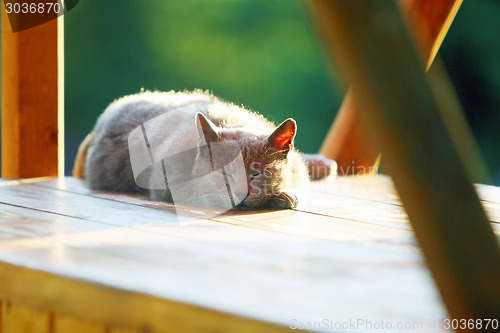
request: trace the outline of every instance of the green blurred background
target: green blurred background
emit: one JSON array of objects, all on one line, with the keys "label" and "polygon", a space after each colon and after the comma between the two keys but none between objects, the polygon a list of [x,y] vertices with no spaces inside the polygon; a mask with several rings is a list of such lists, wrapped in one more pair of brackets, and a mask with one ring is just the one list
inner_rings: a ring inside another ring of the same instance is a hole
[{"label": "green blurred background", "polygon": [[268,1],[227,0],[141,1],[103,1],[83,0],[65,16],[65,59],[66,63],[65,88],[67,173],[72,166],[78,144],[91,129],[97,117],[111,101],[123,95],[137,92],[142,88],[153,90],[180,90],[207,89],[224,99],[257,111],[277,123],[289,117],[295,118],[299,125],[296,144],[302,151],[313,152],[317,151],[340,103],[341,94],[333,78],[327,59],[310,18],[307,2],[286,0]]},{"label": "green blurred background", "polygon": [[[297,147],[304,152],[316,153],[339,107],[345,90],[329,63],[309,11],[308,2],[295,0],[187,0],[181,1],[81,0],[76,7],[65,15],[65,99],[66,121],[66,173],[70,174],[79,143],[92,128],[98,116],[114,98],[137,92],[142,88],[153,90],[177,90],[208,89],[218,96],[257,111],[277,123],[290,116],[298,121]],[[440,51],[496,184],[500,185],[500,61],[500,0],[465,0]]]}]

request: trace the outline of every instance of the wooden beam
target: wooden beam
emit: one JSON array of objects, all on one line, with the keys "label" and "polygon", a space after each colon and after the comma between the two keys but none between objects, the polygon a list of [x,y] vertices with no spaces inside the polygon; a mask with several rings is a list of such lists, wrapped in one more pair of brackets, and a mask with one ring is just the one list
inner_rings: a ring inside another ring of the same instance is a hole
[{"label": "wooden beam", "polygon": [[[484,183],[491,183],[491,179],[485,163],[480,155],[479,149],[459,101],[453,89],[453,85],[448,77],[444,66],[440,60],[435,61],[438,50],[463,0],[445,0],[441,1],[419,0],[410,1],[400,1],[402,7],[406,13],[414,37],[420,47],[419,49],[428,74],[432,78],[430,82],[436,85],[436,89],[440,90],[441,104],[440,108],[443,118],[470,177],[473,182]],[[431,64],[434,65],[431,71]]]},{"label": "wooden beam", "polygon": [[[380,157],[379,150],[367,136],[366,131],[360,119],[356,99],[352,95],[352,91],[349,91],[320,149],[320,154],[338,162],[338,175],[351,175],[353,170],[360,174],[376,165]],[[441,0],[437,2],[433,0],[401,0],[401,6],[405,11],[421,46],[423,56],[429,69],[446,34],[463,0]],[[320,20],[320,25],[324,26],[329,23],[321,21],[322,15],[316,15]],[[477,179],[485,180],[486,176],[481,176]]]},{"label": "wooden beam", "polygon": [[320,154],[337,162],[337,174],[340,176],[345,176],[370,173],[378,168],[375,162],[380,154],[380,150],[376,148],[372,141],[367,138],[366,131],[359,116],[357,101],[350,88],[339,111],[320,149]]},{"label": "wooden beam", "polygon": [[[14,265],[4,262],[0,262],[1,273],[0,278],[1,283],[0,296],[20,303],[23,300],[28,303],[27,311],[20,316],[8,318],[7,325],[15,330],[5,330],[5,332],[24,332],[16,329],[18,322],[29,324],[25,318],[31,321],[30,306],[32,312],[39,313],[34,309],[39,308],[47,310],[55,314],[54,332],[74,332],[64,328],[74,328],[78,325],[96,328],[100,325],[128,329],[132,332],[235,332],[250,333],[269,332],[284,333],[289,332],[290,328],[267,322],[205,308],[200,306],[170,300],[149,294],[127,290],[105,284],[93,283],[84,279],[79,280],[64,276],[60,276],[41,271]],[[72,317],[76,320],[63,320],[62,324],[59,320],[65,316]],[[85,325],[85,322],[98,324]],[[4,316],[11,315],[4,311]]]},{"label": "wooden beam", "polygon": [[387,169],[392,176],[410,219],[420,245],[451,317],[456,318],[500,318],[500,250],[474,189],[440,112],[439,91],[433,91],[426,77],[418,52],[409,35],[403,18],[395,2],[374,0],[340,1],[316,0],[318,12],[328,24],[327,31],[340,69],[346,80],[350,83],[360,105],[360,111],[370,136],[383,151]]},{"label": "wooden beam", "polygon": [[438,1],[428,0],[401,0],[400,3],[402,8],[406,11],[409,20],[414,28],[413,31],[421,46],[421,51],[426,62],[427,71],[430,68],[445,37],[463,1],[464,0],[442,0]]},{"label": "wooden beam", "polygon": [[2,302],[0,308],[2,321],[0,323],[0,332],[5,333],[17,333],[21,332],[42,333],[51,333],[49,329],[50,316],[47,312],[34,309],[23,305],[8,303],[10,302]]},{"label": "wooden beam", "polygon": [[63,20],[62,16],[41,25],[19,32],[13,33],[4,6],[2,12],[2,96],[1,100],[2,118],[2,178],[22,178],[63,175],[63,52]]}]

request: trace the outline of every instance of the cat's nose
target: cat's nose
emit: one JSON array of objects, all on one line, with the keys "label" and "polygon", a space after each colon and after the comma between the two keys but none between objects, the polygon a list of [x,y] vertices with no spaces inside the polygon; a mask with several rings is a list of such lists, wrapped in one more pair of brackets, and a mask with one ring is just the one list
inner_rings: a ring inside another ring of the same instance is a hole
[{"label": "cat's nose", "polygon": [[296,196],[293,194],[285,192],[281,192],[270,200],[269,204],[271,208],[288,209],[293,209],[297,208],[298,204],[298,200]]}]

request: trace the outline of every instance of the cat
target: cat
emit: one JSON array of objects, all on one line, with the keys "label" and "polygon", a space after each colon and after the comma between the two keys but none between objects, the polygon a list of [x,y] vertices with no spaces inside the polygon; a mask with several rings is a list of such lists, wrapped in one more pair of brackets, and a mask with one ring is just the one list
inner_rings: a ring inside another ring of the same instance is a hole
[{"label": "cat", "polygon": [[[111,103],[98,119],[94,129],[81,144],[75,162],[73,173],[75,177],[84,179],[91,190],[99,190],[149,194],[151,199],[173,202],[172,181],[187,181],[202,168],[201,157],[203,153],[201,147],[213,147],[217,143],[222,151],[237,147],[236,153],[241,153],[245,171],[235,176],[223,171],[224,179],[230,179],[233,184],[242,183],[245,193],[237,206],[241,208],[254,209],[269,207],[283,209],[296,208],[299,200],[291,191],[308,183],[308,170],[302,155],[294,148],[293,144],[297,129],[297,124],[293,119],[289,118],[276,127],[261,115],[220,99],[207,92],[196,90],[191,92],[143,92],[123,97]],[[144,124],[152,121],[167,113],[170,117],[165,126],[149,127],[148,138],[153,131],[155,136],[161,139],[165,156],[184,149],[187,153],[182,152],[190,162],[182,164],[174,171],[175,177],[169,177],[162,189],[154,189],[152,172],[146,175],[146,186],[139,186],[129,146],[133,131],[145,130]],[[226,161],[214,161],[218,164],[224,164],[237,155],[234,151],[227,154],[233,156]],[[211,166],[213,170],[225,168],[212,161]],[[190,154],[188,148],[198,141],[198,147]],[[205,155],[214,153],[210,150],[205,149]],[[200,138],[204,139],[205,145],[200,145]],[[191,125],[195,132],[189,130]]]}]

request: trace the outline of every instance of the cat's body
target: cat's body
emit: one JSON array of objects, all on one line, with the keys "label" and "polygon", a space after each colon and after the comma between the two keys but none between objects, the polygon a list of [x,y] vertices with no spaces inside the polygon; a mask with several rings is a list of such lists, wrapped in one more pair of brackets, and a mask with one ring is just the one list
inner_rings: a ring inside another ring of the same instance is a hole
[{"label": "cat's body", "polygon": [[[283,208],[294,208],[297,204],[297,198],[288,191],[304,184],[308,180],[307,168],[300,154],[293,149],[293,141],[296,130],[296,124],[292,119],[288,119],[277,128],[263,117],[238,106],[220,101],[216,97],[199,91],[189,93],[161,92],[146,92],[124,97],[112,103],[99,118],[93,131],[81,145],[75,164],[74,176],[85,179],[91,189],[126,192],[146,192],[136,184],[132,167],[129,149],[129,135],[135,129],[157,117],[176,110],[166,126],[149,130],[157,133],[147,133],[161,138],[165,156],[172,150],[193,146],[203,136],[207,143],[231,144],[238,147],[244,162],[246,174],[232,181],[246,183],[248,187],[248,194],[240,205],[254,208],[267,206]],[[193,162],[177,172],[180,179],[188,179],[200,166],[201,151],[193,156]],[[166,190],[150,190],[149,194],[154,199],[172,201],[172,194],[167,184]],[[190,129],[195,128],[197,123],[198,136]]]}]

